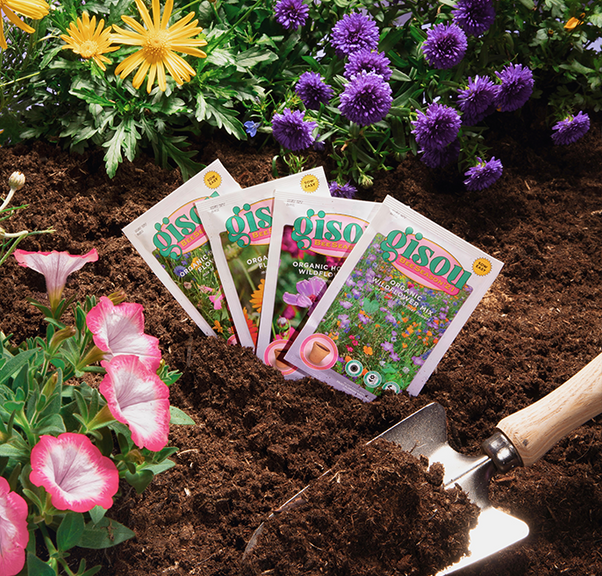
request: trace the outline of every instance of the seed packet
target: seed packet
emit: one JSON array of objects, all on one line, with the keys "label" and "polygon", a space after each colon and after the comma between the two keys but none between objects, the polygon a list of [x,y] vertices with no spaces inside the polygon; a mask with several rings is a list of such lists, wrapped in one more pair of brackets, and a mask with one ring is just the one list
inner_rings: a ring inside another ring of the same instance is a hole
[{"label": "seed packet", "polygon": [[208,199],[197,203],[197,210],[209,236],[217,270],[223,286],[225,297],[232,314],[239,343],[243,346],[255,348],[262,304],[272,223],[272,210],[275,191],[294,191],[313,196],[322,196],[330,194],[324,170],[320,167],[251,187],[218,199]]},{"label": "seed packet", "polygon": [[315,306],[345,259],[350,253],[380,205],[373,202],[330,197],[317,197],[292,193],[277,192],[274,199],[273,220],[256,354],[265,363],[279,369],[287,379],[303,377],[303,373],[283,360],[285,349],[289,346],[300,329],[304,320]]},{"label": "seed packet", "polygon": [[367,401],[372,400],[384,390],[406,391],[411,395],[417,395],[501,269],[502,263],[444,229],[391,197],[387,197],[351,253],[342,266],[285,355],[285,360],[303,371],[345,392]]},{"label": "seed packet", "polygon": [[152,270],[206,336],[219,336],[231,342],[235,341],[234,326],[225,302],[206,233],[195,208],[195,202],[205,198],[214,197],[240,190],[240,186],[225,169],[220,161],[216,160],[123,229],[124,233]]}]

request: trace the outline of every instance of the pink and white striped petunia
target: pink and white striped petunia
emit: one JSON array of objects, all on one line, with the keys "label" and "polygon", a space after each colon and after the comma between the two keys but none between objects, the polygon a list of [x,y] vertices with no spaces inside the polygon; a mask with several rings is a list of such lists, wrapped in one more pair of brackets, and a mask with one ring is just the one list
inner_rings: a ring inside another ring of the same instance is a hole
[{"label": "pink and white striped petunia", "polygon": [[60,252],[56,251],[48,252],[33,252],[17,249],[14,253],[15,258],[21,266],[30,268],[44,275],[51,308],[54,311],[61,299],[64,287],[68,276],[72,273],[80,269],[88,262],[94,262],[98,260],[98,254],[95,248],[84,255],[72,255],[67,252]]},{"label": "pink and white striped petunia", "polygon": [[133,440],[137,446],[141,448],[145,447],[153,451],[159,451],[166,446],[168,440],[170,416],[169,389],[165,383],[153,372],[149,370],[133,355],[116,356],[109,362],[100,362],[107,372],[98,389],[106,399],[111,413],[115,419],[129,426]]},{"label": "pink and white striped petunia", "polygon": [[63,433],[57,437],[42,435],[39,441],[33,448],[31,454],[31,466],[30,481],[37,486],[43,486],[50,495],[52,505],[59,510],[71,510],[77,512],[89,511],[97,505],[107,509],[111,507],[119,484],[119,475],[116,467],[111,459],[102,455],[100,451],[86,435],[73,433]]},{"label": "pink and white striped petunia", "polygon": [[143,306],[135,303],[122,303],[116,306],[108,297],[101,297],[99,303],[91,309],[87,316],[86,321],[88,328],[92,332],[95,345],[105,353],[105,360],[110,361],[113,357],[121,355],[136,355],[151,370],[155,371],[159,368],[161,357],[158,338],[144,334],[144,323]]},{"label": "pink and white striped petunia", "polygon": [[0,476],[0,573],[4,576],[14,576],[21,571],[25,563],[25,549],[29,540],[29,533],[27,527],[28,506],[25,500],[15,492],[11,492],[8,481]]}]

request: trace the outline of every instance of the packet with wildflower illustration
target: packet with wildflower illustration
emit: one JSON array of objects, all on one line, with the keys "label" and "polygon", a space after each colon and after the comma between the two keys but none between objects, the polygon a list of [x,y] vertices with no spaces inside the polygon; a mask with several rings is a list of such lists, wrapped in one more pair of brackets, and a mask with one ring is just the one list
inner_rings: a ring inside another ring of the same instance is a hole
[{"label": "packet with wildflower illustration", "polygon": [[227,340],[235,338],[232,319],[225,303],[221,285],[216,272],[209,242],[203,225],[196,211],[195,202],[206,198],[218,196],[240,190],[240,186],[227,171],[218,159],[208,166],[123,229],[124,233],[152,270],[206,336],[220,336]]},{"label": "packet with wildflower illustration", "polygon": [[323,169],[319,167],[247,188],[219,199],[210,198],[195,204],[210,241],[216,268],[223,286],[224,294],[233,319],[239,344],[255,349],[262,305],[272,225],[272,213],[274,194],[283,191],[294,191],[311,196],[326,196],[330,194],[327,180]]},{"label": "packet with wildflower illustration", "polygon": [[417,395],[501,269],[502,263],[473,246],[391,197],[387,197],[351,253],[345,261],[285,356],[285,360],[309,375],[314,376],[338,389],[367,401],[371,400],[386,390],[400,391],[407,390],[410,395]]},{"label": "packet with wildflower illustration", "polygon": [[380,205],[372,202],[334,197],[316,197],[287,192],[278,192],[274,199],[273,220],[256,354],[266,364],[274,366],[288,379],[303,377],[304,373],[282,360],[285,350],[292,342],[308,316],[365,230]]}]

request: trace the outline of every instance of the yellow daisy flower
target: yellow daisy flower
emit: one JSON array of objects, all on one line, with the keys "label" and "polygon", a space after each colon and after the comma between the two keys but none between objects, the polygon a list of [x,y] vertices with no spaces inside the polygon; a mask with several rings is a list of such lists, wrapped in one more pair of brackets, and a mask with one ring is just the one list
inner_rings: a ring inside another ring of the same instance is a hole
[{"label": "yellow daisy flower", "polygon": [[7,19],[16,26],[26,32],[31,34],[35,31],[32,27],[26,24],[17,17],[16,13],[35,20],[41,19],[49,13],[49,6],[45,0],[0,0],[0,47],[7,50],[7,45],[3,28],[3,20],[1,16],[2,11],[6,15]]},{"label": "yellow daisy flower", "polygon": [[141,0],[135,0],[136,4],[146,28],[129,16],[122,16],[122,20],[135,31],[130,31],[114,26],[118,34],[113,35],[113,41],[127,45],[138,46],[142,48],[126,58],[117,66],[115,73],[125,78],[135,69],[139,67],[132,81],[134,87],[139,89],[148,71],[147,92],[150,93],[156,77],[160,90],[166,91],[166,68],[178,85],[189,81],[195,74],[194,69],[179,55],[175,51],[202,58],[207,55],[194,46],[204,46],[208,43],[204,40],[191,38],[202,32],[202,28],[196,27],[198,20],[190,21],[195,16],[192,12],[169,28],[167,24],[173,9],[173,0],[167,0],[161,19],[159,0],[153,0],[152,5],[153,19]]},{"label": "yellow daisy flower", "polygon": [[88,14],[84,11],[82,18],[70,23],[68,31],[69,35],[61,35],[60,37],[67,45],[62,49],[70,49],[75,53],[86,59],[92,58],[102,70],[106,70],[105,63],[111,63],[110,59],[102,55],[117,50],[120,46],[112,46],[111,27],[104,29],[104,20],[101,19],[96,28],[96,18],[94,15],[91,20]]}]

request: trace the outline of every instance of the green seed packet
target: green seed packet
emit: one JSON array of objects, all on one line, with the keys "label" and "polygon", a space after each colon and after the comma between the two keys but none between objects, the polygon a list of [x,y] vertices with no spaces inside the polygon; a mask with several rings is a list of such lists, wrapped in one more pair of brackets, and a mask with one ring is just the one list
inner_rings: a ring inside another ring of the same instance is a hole
[{"label": "green seed packet", "polygon": [[371,401],[385,390],[406,391],[412,396],[418,394],[457,335],[502,268],[502,263],[394,199],[387,197],[300,331],[284,358],[305,373],[366,401]]},{"label": "green seed packet", "polygon": [[292,193],[278,192],[274,199],[272,230],[256,354],[263,362],[280,370],[286,379],[300,378],[306,375],[282,359],[285,353],[330,282],[363,233],[380,204],[372,202],[332,197],[319,197]]},{"label": "green seed packet", "polygon": [[157,276],[205,335],[221,337],[235,343],[234,325],[226,303],[214,262],[209,241],[195,207],[195,202],[208,198],[213,198],[238,191],[241,187],[224,168],[220,161],[216,160],[123,229],[125,235]]},{"label": "green seed packet", "polygon": [[255,349],[262,305],[272,225],[272,213],[274,194],[283,191],[294,191],[311,196],[330,195],[324,170],[320,167],[244,189],[219,199],[211,198],[197,203],[197,210],[209,236],[215,262],[224,290],[225,297],[232,314],[239,343],[243,346]]}]

